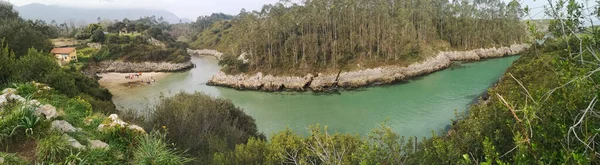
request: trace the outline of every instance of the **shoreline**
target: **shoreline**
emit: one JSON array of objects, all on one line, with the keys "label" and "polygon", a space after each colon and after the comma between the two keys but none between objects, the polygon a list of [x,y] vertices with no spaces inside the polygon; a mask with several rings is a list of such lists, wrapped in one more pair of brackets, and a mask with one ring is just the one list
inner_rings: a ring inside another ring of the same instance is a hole
[{"label": "shoreline", "polygon": [[[167,72],[143,72],[141,76],[130,79],[124,78],[130,75],[134,75],[137,73],[123,73],[111,72],[109,73],[100,73],[97,75],[101,78],[97,82],[103,87],[107,89],[116,89],[120,90],[124,88],[133,88],[151,85],[157,82],[162,80],[171,74]],[[150,80],[150,84],[146,83]],[[152,79],[156,81],[152,82]]]},{"label": "shoreline", "polygon": [[437,56],[431,57],[424,61],[403,67],[397,66],[385,66],[374,68],[345,72],[341,72],[338,74],[320,74],[316,75],[308,74],[303,77],[293,76],[276,76],[268,75],[264,76],[260,72],[254,75],[239,74],[237,75],[228,75],[223,72],[220,72],[212,77],[207,83],[207,85],[233,88],[239,90],[248,90],[274,92],[286,90],[297,91],[302,91],[325,92],[340,89],[354,89],[367,86],[376,85],[391,84],[419,76],[428,74],[448,68],[455,61],[479,61],[483,59],[497,58],[514,55],[518,55],[528,49],[529,45],[523,44],[516,44],[509,47],[478,49],[467,51],[455,51],[439,52]]}]

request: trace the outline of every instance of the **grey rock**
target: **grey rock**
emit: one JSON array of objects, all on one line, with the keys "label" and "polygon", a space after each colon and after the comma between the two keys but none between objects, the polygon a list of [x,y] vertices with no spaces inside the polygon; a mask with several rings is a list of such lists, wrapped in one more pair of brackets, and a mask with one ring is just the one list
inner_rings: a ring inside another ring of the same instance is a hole
[{"label": "grey rock", "polygon": [[51,123],[51,127],[63,133],[72,132],[76,132],[79,130],[73,126],[69,123],[65,121],[61,120],[56,120]]},{"label": "grey rock", "polygon": [[82,150],[86,149],[86,146],[84,146],[79,142],[75,139],[68,135],[64,134],[63,137],[66,138],[69,143],[72,147],[77,149]]},{"label": "grey rock", "polygon": [[217,59],[221,59],[223,53],[219,52],[216,50],[205,49],[199,50],[187,49],[188,54],[191,55],[200,55],[213,56],[217,58]]},{"label": "grey rock", "polygon": [[36,108],[35,114],[39,116],[39,115],[44,114],[46,117],[46,119],[52,119],[58,117],[58,114],[55,107],[51,105],[47,104],[40,107]]},{"label": "grey rock", "polygon": [[141,133],[146,133],[146,132],[142,127],[135,125],[129,125],[128,128],[129,129],[137,131]]},{"label": "grey rock", "polygon": [[7,88],[3,90],[2,93],[3,94],[11,95],[16,93],[18,91],[16,89],[12,88]]},{"label": "grey rock", "polygon": [[0,164],[3,164],[4,162],[4,158],[0,156]]},{"label": "grey rock", "polygon": [[20,102],[26,102],[26,99],[18,95],[14,94],[9,94],[11,95],[7,95],[9,96],[7,97],[9,101]]},{"label": "grey rock", "polygon": [[5,95],[0,95],[0,108],[3,107],[8,104],[8,101],[6,97],[5,99]]},{"label": "grey rock", "polygon": [[[128,124],[122,120],[121,120],[117,114],[112,114],[102,123],[108,123],[106,124],[101,124],[98,126],[98,130],[101,131],[102,131],[107,128],[110,128],[118,126],[123,127],[127,126]],[[108,122],[106,121],[107,119],[108,121]]]},{"label": "grey rock", "polygon": [[108,149],[109,147],[110,146],[106,143],[99,140],[89,140],[89,147],[92,149]]},{"label": "grey rock", "polygon": [[36,107],[38,107],[42,104],[37,100],[31,100],[30,99],[29,104]]},{"label": "grey rock", "polygon": [[190,61],[182,63],[171,63],[165,62],[157,63],[151,62],[135,63],[119,61],[112,61],[104,61],[100,63],[100,68],[105,68],[99,72],[118,72],[122,73],[137,72],[166,72],[179,71],[191,68],[195,65]]}]

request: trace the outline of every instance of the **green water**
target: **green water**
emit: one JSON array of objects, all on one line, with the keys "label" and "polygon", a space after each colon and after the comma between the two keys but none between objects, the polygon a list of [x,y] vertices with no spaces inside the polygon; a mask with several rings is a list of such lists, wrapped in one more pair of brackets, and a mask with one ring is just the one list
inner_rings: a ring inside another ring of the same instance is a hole
[{"label": "green water", "polygon": [[404,136],[430,136],[432,131],[439,131],[444,129],[455,116],[455,111],[462,112],[466,110],[467,105],[488,88],[493,85],[518,56],[514,56],[469,63],[459,63],[448,69],[413,79],[404,83],[392,85],[364,88],[353,91],[345,91],[340,94],[333,94],[327,95],[308,92],[302,93],[283,92],[279,93],[270,93],[246,91],[239,91],[226,88],[208,86],[204,85],[219,68],[215,59],[211,57],[194,57],[192,60],[198,67],[187,72],[175,73],[151,86],[120,90],[110,90],[115,95],[114,102],[123,109],[136,109],[138,113],[146,113],[149,105],[163,92],[167,95],[181,91],[191,92],[200,91],[218,97],[222,97],[230,99],[247,113],[255,118],[260,131],[268,135],[283,130],[286,126],[301,134],[307,134],[307,126],[319,123],[335,131],[347,133],[367,134],[380,123],[387,121],[394,131]]}]

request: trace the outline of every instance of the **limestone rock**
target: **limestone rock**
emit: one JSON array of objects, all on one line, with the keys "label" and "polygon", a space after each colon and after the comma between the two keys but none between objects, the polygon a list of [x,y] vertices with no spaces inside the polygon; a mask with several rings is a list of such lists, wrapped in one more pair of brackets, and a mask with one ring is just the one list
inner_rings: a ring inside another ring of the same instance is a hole
[{"label": "limestone rock", "polygon": [[3,90],[2,93],[2,94],[9,95],[15,94],[17,91],[16,89],[12,88],[7,88]]},{"label": "limestone rock", "polygon": [[31,100],[30,99],[29,104],[36,107],[38,107],[42,104],[37,100]]},{"label": "limestone rock", "polygon": [[20,102],[26,102],[26,99],[18,95],[14,94],[9,94],[7,98],[8,98],[9,101]]},{"label": "limestone rock", "polygon": [[216,50],[205,49],[199,50],[187,49],[188,54],[191,55],[204,55],[213,56],[217,58],[217,59],[221,59],[223,53],[219,52]]},{"label": "limestone rock", "polygon": [[51,105],[47,104],[37,108],[35,112],[35,114],[39,116],[39,115],[44,114],[46,117],[46,119],[52,119],[58,117],[58,114],[55,107]]},{"label": "limestone rock", "polygon": [[5,95],[0,95],[0,108],[6,106],[4,105],[8,104],[8,101],[5,97]]},{"label": "limestone rock", "polygon": [[144,133],[145,135],[146,131],[141,127],[136,125],[129,125],[128,128],[132,130],[139,131],[137,132]]},{"label": "limestone rock", "polygon": [[4,158],[0,156],[0,164],[3,164],[4,162]]},{"label": "limestone rock", "polygon": [[108,60],[100,62],[100,68],[104,68],[103,72],[119,72],[123,73],[138,72],[168,72],[179,71],[191,68],[195,65],[190,61],[182,63],[173,63],[163,62],[159,63],[149,62],[135,63],[119,61],[114,61]]},{"label": "limestone rock", "polygon": [[103,123],[98,126],[98,130],[101,131],[102,131],[108,128],[118,127],[125,128],[137,131],[145,134],[146,132],[142,127],[135,125],[131,125],[125,122],[118,117],[119,116],[115,114],[111,114]]},{"label": "limestone rock", "polygon": [[452,64],[452,61],[475,61],[487,58],[492,58],[501,57],[509,55],[515,55],[528,49],[529,45],[525,44],[519,44],[508,47],[478,49],[466,51],[454,51],[440,52],[435,56],[430,57],[421,62],[415,63],[405,67],[395,66],[384,66],[375,68],[343,72],[338,75],[337,73],[331,74],[323,74],[319,73],[316,77],[311,75],[303,77],[277,76],[268,75],[263,77],[261,73],[251,76],[245,74],[229,75],[221,72],[213,76],[206,85],[212,85],[228,87],[244,90],[279,91],[285,89],[289,89],[299,91],[304,91],[306,87],[314,91],[318,92],[330,90],[332,87],[355,88],[366,86],[373,84],[387,84],[413,77],[427,74],[447,68]]},{"label": "limestone rock", "polygon": [[112,127],[121,126],[119,127],[124,127],[128,124],[127,123],[120,119],[118,115],[114,114],[111,114],[103,123],[98,126],[98,130],[101,131],[105,129],[105,128]]},{"label": "limestone rock", "polygon": [[57,130],[63,133],[72,132],[77,132],[78,130],[69,123],[65,121],[61,120],[56,120],[51,123],[52,128]]},{"label": "limestone rock", "polygon": [[79,142],[75,139],[68,135],[64,134],[63,137],[66,138],[70,145],[74,148],[82,150],[87,148],[84,146]]},{"label": "limestone rock", "polygon": [[106,143],[99,140],[89,140],[89,147],[92,149],[108,149],[109,147],[110,146]]}]

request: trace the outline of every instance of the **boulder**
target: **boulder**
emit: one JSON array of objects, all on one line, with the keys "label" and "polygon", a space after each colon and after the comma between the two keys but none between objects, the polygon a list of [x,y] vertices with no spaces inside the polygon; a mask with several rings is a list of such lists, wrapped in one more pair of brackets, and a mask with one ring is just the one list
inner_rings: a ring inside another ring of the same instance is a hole
[{"label": "boulder", "polygon": [[86,149],[86,147],[84,146],[79,142],[75,139],[68,135],[64,134],[63,137],[65,137],[69,143],[72,147],[80,150]]},{"label": "boulder", "polygon": [[61,120],[56,120],[51,123],[51,127],[63,133],[72,132],[77,132],[78,130],[69,123],[65,121]]},{"label": "boulder", "polygon": [[29,104],[36,107],[38,107],[42,104],[37,100],[31,100],[30,99]]},{"label": "boulder", "polygon": [[7,88],[3,90],[2,93],[2,94],[9,95],[15,94],[17,91],[16,89],[12,88]]},{"label": "boulder", "polygon": [[89,143],[89,147],[92,149],[108,149],[109,147],[110,146],[106,143],[99,140],[90,140],[88,141]]},{"label": "boulder", "polygon": [[44,114],[46,117],[46,119],[52,119],[58,117],[58,114],[55,107],[54,107],[51,105],[47,104],[37,108],[35,112],[35,114],[39,116],[39,115]]},{"label": "boulder", "polygon": [[136,125],[129,125],[128,128],[132,130],[139,131],[137,132],[144,133],[145,135],[146,131],[141,127]]},{"label": "boulder", "polygon": [[9,94],[7,98],[9,98],[6,100],[17,102],[26,102],[26,99],[18,95],[14,94]]},{"label": "boulder", "polygon": [[135,125],[130,125],[119,118],[118,115],[114,114],[111,114],[103,123],[98,126],[98,130],[101,131],[103,131],[108,128],[112,128],[117,127],[126,128],[140,132],[145,134],[146,132],[142,127]]},{"label": "boulder", "polygon": [[8,104],[8,101],[6,97],[5,99],[5,95],[0,95],[0,108],[3,107]]}]

